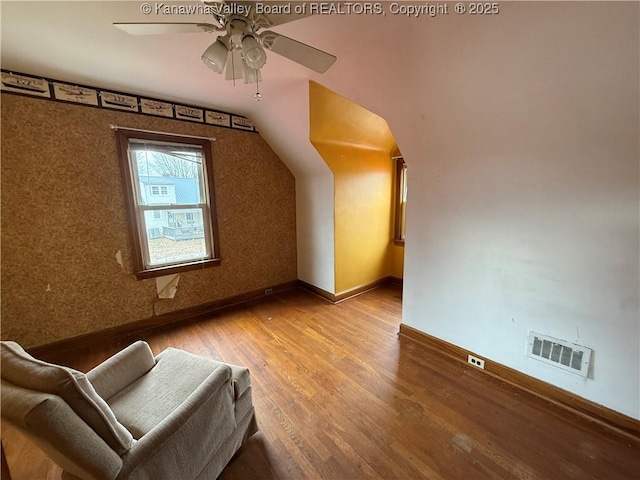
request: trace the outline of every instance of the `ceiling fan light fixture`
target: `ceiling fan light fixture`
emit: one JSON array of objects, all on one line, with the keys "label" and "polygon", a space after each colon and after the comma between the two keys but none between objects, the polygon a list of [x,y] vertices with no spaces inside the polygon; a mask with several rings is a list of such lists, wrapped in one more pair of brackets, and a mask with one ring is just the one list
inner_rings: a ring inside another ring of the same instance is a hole
[{"label": "ceiling fan light fixture", "polygon": [[244,60],[249,67],[253,69],[258,69],[263,67],[266,62],[266,54],[263,48],[253,35],[245,35],[242,40],[242,48]]},{"label": "ceiling fan light fixture", "polygon": [[261,69],[266,63],[268,50],[270,55],[274,53],[319,73],[325,73],[336,60],[335,56],[306,44],[272,31],[261,29],[281,24],[292,20],[287,18],[273,22],[266,15],[253,13],[249,2],[238,2],[227,0],[200,0],[214,10],[212,23],[174,22],[144,23],[114,23],[113,25],[123,31],[132,35],[145,35],[175,33],[209,33],[219,37],[201,54],[201,60],[210,69],[236,84],[236,80],[243,79],[245,84],[255,84],[256,92],[254,97],[258,102],[262,97],[258,86],[262,79]]},{"label": "ceiling fan light fixture", "polygon": [[228,48],[224,42],[219,38],[206,49],[201,58],[205,65],[219,74],[222,74],[225,67],[228,55]]}]

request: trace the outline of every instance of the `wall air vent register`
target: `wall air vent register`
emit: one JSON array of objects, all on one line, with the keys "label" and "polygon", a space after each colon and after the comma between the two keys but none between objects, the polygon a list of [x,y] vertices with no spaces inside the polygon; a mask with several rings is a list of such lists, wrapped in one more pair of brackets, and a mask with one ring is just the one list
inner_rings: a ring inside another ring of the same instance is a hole
[{"label": "wall air vent register", "polygon": [[531,331],[528,338],[527,356],[563,369],[587,378],[592,351],[590,348],[582,346],[535,332]]}]

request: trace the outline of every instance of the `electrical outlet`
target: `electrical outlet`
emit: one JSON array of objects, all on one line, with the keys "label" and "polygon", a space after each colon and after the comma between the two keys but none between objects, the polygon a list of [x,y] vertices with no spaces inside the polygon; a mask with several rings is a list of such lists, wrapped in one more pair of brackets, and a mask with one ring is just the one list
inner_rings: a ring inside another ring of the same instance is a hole
[{"label": "electrical outlet", "polygon": [[273,289],[271,288],[267,288],[269,289],[265,289],[264,294],[267,295],[271,295],[273,293]]},{"label": "electrical outlet", "polygon": [[473,365],[481,369],[484,369],[485,362],[484,360],[469,354],[468,357],[468,363]]}]

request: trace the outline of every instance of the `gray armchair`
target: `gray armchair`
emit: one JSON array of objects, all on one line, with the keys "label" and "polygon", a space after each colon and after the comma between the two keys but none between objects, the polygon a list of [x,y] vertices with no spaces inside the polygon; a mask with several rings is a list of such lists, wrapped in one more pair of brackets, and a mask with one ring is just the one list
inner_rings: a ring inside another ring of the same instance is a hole
[{"label": "gray armchair", "polygon": [[240,446],[257,430],[248,369],[222,363],[171,348],[154,357],[147,343],[139,341],[126,348],[87,373],[48,363],[33,358],[14,342],[2,342],[2,418],[26,433],[57,463],[63,468],[67,479],[100,480],[165,480],[216,479]]}]

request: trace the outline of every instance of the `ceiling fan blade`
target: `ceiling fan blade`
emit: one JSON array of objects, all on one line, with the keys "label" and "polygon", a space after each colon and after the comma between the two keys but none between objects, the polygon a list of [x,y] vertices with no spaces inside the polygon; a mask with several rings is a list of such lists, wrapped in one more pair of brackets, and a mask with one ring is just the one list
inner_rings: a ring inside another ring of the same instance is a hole
[{"label": "ceiling fan blade", "polygon": [[165,23],[113,23],[113,26],[131,35],[154,35],[171,34],[194,33],[210,33],[222,30],[215,25],[207,23],[175,23],[167,22]]},{"label": "ceiling fan blade", "polygon": [[[267,22],[259,22],[263,28],[268,28],[280,25],[307,17],[312,15],[311,8],[305,8],[303,13],[295,13],[296,9],[291,6],[299,5],[304,2],[288,2],[286,3],[281,0],[266,0],[260,2],[263,13],[261,15]],[[252,11],[258,11],[255,5]]]},{"label": "ceiling fan blade", "polygon": [[265,48],[298,63],[319,73],[325,73],[333,64],[337,59],[335,56],[290,38],[271,31],[266,31],[260,34],[261,39]]},{"label": "ceiling fan blade", "polygon": [[297,14],[291,13],[293,14],[274,14],[266,15],[267,19],[268,19],[269,27],[273,27],[304,18],[312,14]]}]

